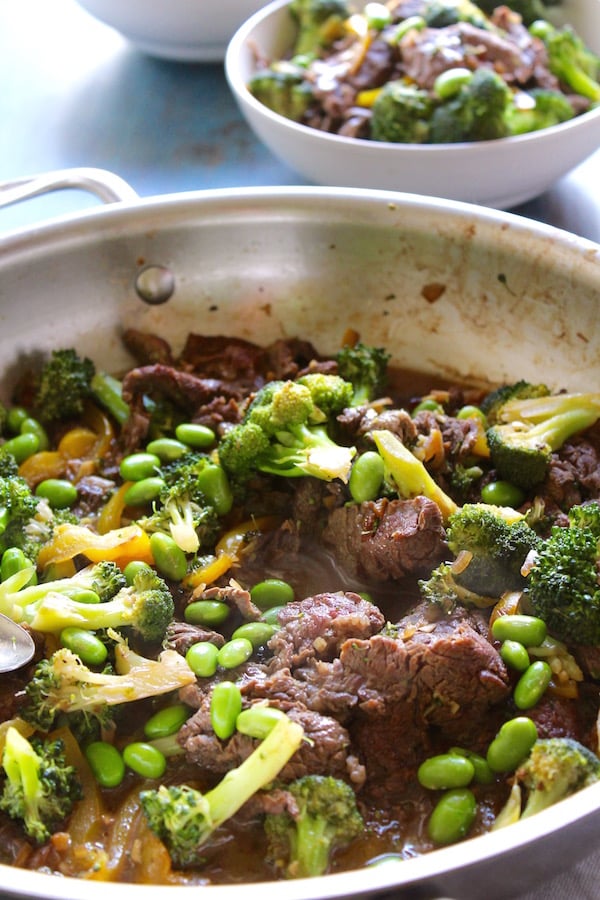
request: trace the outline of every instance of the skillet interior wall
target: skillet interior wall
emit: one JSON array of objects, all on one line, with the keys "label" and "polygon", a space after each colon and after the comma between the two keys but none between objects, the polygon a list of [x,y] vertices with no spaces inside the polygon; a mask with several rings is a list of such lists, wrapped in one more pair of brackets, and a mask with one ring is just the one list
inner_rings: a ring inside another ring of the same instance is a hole
[{"label": "skillet interior wall", "polygon": [[[189,330],[234,334],[261,342],[295,334],[310,338],[323,353],[336,349],[347,327],[355,328],[365,341],[388,346],[395,364],[457,380],[494,383],[516,377],[545,377],[556,387],[574,389],[597,384],[600,366],[596,351],[600,330],[595,311],[600,289],[598,255],[592,250],[574,254],[550,235],[541,237],[518,219],[509,225],[493,216],[476,220],[464,211],[441,214],[435,206],[360,199],[351,204],[328,199],[317,190],[273,203],[264,195],[142,204],[130,210],[107,209],[57,230],[42,228],[35,242],[17,238],[3,255],[0,303],[2,357],[9,370],[31,351],[75,344],[105,368],[118,370],[129,362],[119,344],[119,327],[128,326],[157,331],[179,346]],[[146,264],[166,265],[177,278],[174,297],[163,306],[146,306],[132,289],[136,274]]]}]

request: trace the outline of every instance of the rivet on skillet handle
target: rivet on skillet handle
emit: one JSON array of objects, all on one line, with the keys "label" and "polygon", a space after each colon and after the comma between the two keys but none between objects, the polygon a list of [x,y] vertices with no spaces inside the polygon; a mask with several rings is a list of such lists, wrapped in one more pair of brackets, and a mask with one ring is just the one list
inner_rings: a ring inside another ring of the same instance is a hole
[{"label": "rivet on skillet handle", "polygon": [[59,170],[24,177],[0,183],[0,208],[44,194],[63,189],[76,189],[86,191],[96,196],[104,203],[131,201],[139,199],[138,195],[130,185],[117,175],[106,170],[88,167]]},{"label": "rivet on skillet handle", "polygon": [[135,288],[140,299],[150,305],[159,305],[167,301],[172,295],[175,289],[175,278],[172,272],[168,268],[157,265],[148,265],[139,272],[135,281]]}]

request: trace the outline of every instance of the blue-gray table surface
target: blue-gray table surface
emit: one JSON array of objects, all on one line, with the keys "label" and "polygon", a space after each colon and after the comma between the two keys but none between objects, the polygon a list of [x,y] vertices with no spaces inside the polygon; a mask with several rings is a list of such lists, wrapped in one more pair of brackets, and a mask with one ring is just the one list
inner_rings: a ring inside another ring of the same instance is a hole
[{"label": "blue-gray table surface", "polygon": [[[152,59],[137,52],[113,30],[94,20],[72,0],[0,0],[0,182],[55,169],[86,166],[108,169],[123,177],[141,196],[220,187],[286,185],[307,183],[263,148],[245,124],[230,93],[220,64],[181,64]],[[600,243],[600,150],[540,197],[513,210],[518,213],[557,226]],[[0,234],[100,202],[81,192],[61,192],[0,210]],[[598,900],[600,859],[586,861],[559,879],[518,900]]]}]

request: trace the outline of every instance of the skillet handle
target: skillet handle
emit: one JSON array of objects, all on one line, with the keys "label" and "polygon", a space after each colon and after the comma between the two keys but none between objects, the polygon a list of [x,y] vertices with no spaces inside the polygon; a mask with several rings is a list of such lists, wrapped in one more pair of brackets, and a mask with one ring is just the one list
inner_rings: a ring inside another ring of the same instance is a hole
[{"label": "skillet handle", "polygon": [[44,194],[63,189],[79,189],[93,194],[105,203],[124,201],[133,201],[139,199],[137,194],[131,186],[121,178],[113,173],[99,168],[86,168],[82,167],[49,172],[0,183],[0,208]]}]

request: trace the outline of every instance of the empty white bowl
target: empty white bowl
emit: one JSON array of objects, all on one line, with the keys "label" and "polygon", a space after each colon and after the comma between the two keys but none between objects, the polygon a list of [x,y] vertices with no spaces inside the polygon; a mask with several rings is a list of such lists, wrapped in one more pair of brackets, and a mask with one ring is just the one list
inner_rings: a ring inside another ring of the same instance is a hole
[{"label": "empty white bowl", "polygon": [[[339,136],[301,125],[273,112],[252,96],[246,85],[254,72],[257,52],[266,60],[282,59],[293,43],[296,27],[288,9],[289,0],[276,0],[249,18],[233,36],[226,53],[225,68],[230,87],[246,120],[259,139],[281,160],[310,181],[324,185],[396,190],[471,202],[503,209],[522,203],[538,195],[600,147],[600,107],[562,124],[520,136],[482,142],[429,145],[386,143]],[[571,23],[592,50],[600,54],[600,0],[565,0],[560,9],[560,20]],[[362,9],[364,3],[358,2],[355,9]]]},{"label": "empty white bowl", "polygon": [[265,4],[262,0],[174,0],[77,0],[80,6],[96,18],[119,32],[141,51],[162,58],[187,62],[205,62],[222,60],[228,43],[235,31],[251,14]]}]

